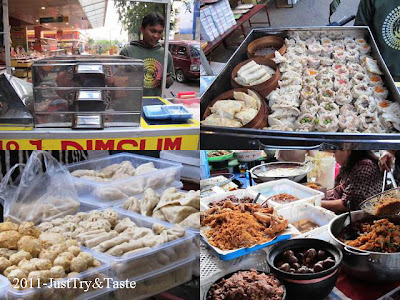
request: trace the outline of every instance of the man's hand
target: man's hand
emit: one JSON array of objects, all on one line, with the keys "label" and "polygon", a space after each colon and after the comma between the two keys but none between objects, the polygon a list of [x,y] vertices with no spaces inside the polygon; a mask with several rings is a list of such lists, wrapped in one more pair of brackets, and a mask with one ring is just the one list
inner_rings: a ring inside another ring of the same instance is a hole
[{"label": "man's hand", "polygon": [[381,171],[391,171],[392,168],[394,163],[395,157],[395,152],[397,152],[393,150],[391,151],[384,151],[382,155],[380,156],[378,164]]},{"label": "man's hand", "polygon": [[172,77],[173,76],[167,75],[166,82],[166,88],[169,88],[171,85],[172,87],[172,85],[174,81]]}]

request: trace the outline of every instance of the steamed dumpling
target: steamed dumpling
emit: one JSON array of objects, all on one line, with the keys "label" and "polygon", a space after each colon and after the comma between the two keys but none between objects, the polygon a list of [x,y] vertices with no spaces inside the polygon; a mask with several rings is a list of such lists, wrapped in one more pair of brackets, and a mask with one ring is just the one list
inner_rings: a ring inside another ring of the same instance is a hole
[{"label": "steamed dumpling", "polygon": [[200,212],[197,212],[190,215],[181,222],[178,224],[183,227],[187,227],[195,229],[200,229]]},{"label": "steamed dumpling", "polygon": [[200,210],[200,190],[196,191],[192,190],[185,194],[184,198],[180,200],[180,205],[185,206],[190,206]]},{"label": "steamed dumpling", "polygon": [[210,114],[205,120],[201,121],[201,124],[204,125],[216,126],[235,127],[242,127],[242,123],[237,120],[224,118],[217,114]]},{"label": "steamed dumpling", "polygon": [[244,125],[248,124],[251,120],[253,120],[258,113],[258,110],[251,108],[246,108],[235,114],[235,118],[239,120]]},{"label": "steamed dumpling", "polygon": [[210,109],[212,113],[215,113],[225,118],[232,119],[234,118],[235,113],[239,112],[243,107],[244,106],[243,102],[234,100],[220,100],[215,103]]},{"label": "steamed dumpling", "polygon": [[163,216],[164,214],[166,220],[171,223],[179,223],[181,222],[189,216],[198,212],[198,210],[192,207],[187,206],[183,206],[167,205],[169,206],[165,206],[162,208]]},{"label": "steamed dumpling", "polygon": [[157,170],[154,166],[153,162],[149,162],[141,165],[136,169],[135,174],[136,175],[140,175],[152,172],[156,170]]},{"label": "steamed dumpling", "polygon": [[114,201],[122,199],[125,199],[127,196],[122,192],[119,189],[110,187],[99,187],[94,190],[93,195],[97,198],[106,202],[109,201]]},{"label": "steamed dumpling", "polygon": [[246,107],[248,108],[252,108],[258,110],[259,104],[258,105],[259,100],[256,99],[258,98],[254,98],[243,92],[234,92],[233,94],[235,99],[237,100],[244,101]]},{"label": "steamed dumpling", "polygon": [[153,189],[149,188],[148,188],[144,191],[142,201],[141,199],[140,211],[142,215],[151,216],[155,207],[156,207],[160,200],[159,196],[158,195]]},{"label": "steamed dumpling", "polygon": [[137,198],[133,197],[129,197],[124,203],[122,207],[123,209],[134,212],[140,213],[141,209],[140,208],[140,202]]}]

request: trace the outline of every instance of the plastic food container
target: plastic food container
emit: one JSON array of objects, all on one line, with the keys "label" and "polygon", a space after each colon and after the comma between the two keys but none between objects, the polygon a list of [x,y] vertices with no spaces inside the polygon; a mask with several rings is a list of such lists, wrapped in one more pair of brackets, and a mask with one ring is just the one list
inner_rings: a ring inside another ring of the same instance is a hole
[{"label": "plastic food container", "polygon": [[[108,288],[107,289],[103,289],[101,292],[97,293],[92,293],[88,295],[85,294],[80,296],[74,300],[113,300],[112,296],[112,292],[116,289]],[[111,288],[112,284],[110,281],[110,286]]]},{"label": "plastic food container", "polygon": [[161,120],[170,119],[176,121],[185,121],[191,118],[192,118],[192,114],[182,105],[147,105],[149,106],[144,106],[143,109],[145,116],[149,119],[156,119]]},{"label": "plastic food container", "polygon": [[132,299],[138,300],[148,298],[155,295],[180,285],[188,281],[192,278],[192,272],[193,264],[196,258],[193,255],[181,261],[167,267],[163,269],[144,276],[139,277],[135,279],[136,283],[136,289],[119,289],[113,292],[115,299],[120,300]]},{"label": "plastic food container", "polygon": [[334,186],[336,175],[335,177],[336,161],[333,156],[325,156],[311,157],[307,156],[306,160],[313,162],[313,166],[311,170],[307,175],[307,182],[318,182],[324,187],[331,190]]},{"label": "plastic food container", "polygon": [[[127,210],[123,208],[124,201],[121,202],[121,203],[115,206],[117,208],[134,216],[135,215],[142,217],[143,215],[139,213]],[[148,219],[151,220],[156,223],[160,223],[169,226],[174,225],[173,223],[169,223],[169,222],[148,216],[144,216]],[[195,228],[185,227],[185,229],[195,235],[200,235],[200,230]],[[171,187],[175,187],[177,189],[181,192],[185,193],[189,191],[180,190],[183,186],[183,185],[180,181],[179,184],[177,183]],[[161,195],[166,189],[170,188],[169,186],[158,190],[155,190],[156,193],[161,196]],[[143,194],[141,194],[136,198],[141,201],[143,196]]]},{"label": "plastic food container", "polygon": [[113,164],[118,164],[124,161],[130,161],[135,168],[146,163],[152,162],[158,170],[146,174],[129,177],[124,179],[111,182],[97,182],[72,176],[75,187],[81,202],[91,204],[102,207],[109,207],[128,197],[141,194],[146,188],[150,187],[154,189],[159,189],[163,187],[168,187],[176,181],[180,180],[182,165],[179,163],[170,162],[165,160],[138,155],[127,153],[122,153],[106,157],[77,163],[66,166],[70,172],[81,169],[96,170],[98,171]]},{"label": "plastic food container", "polygon": [[313,229],[309,231],[293,237],[296,238],[315,238],[322,239],[329,242],[329,234],[328,225],[330,221],[336,217],[334,213],[328,210],[318,206],[314,206],[308,203],[299,203],[291,206],[282,208],[277,210],[278,214],[283,216],[286,219],[292,224],[300,220],[308,220],[313,222],[319,225],[320,227]]},{"label": "plastic food container", "polygon": [[[239,189],[241,190],[237,190],[224,193],[220,194],[216,194],[211,196],[202,198],[200,199],[201,209],[204,210],[208,209],[211,202],[217,202],[226,198],[230,196],[234,196],[240,199],[244,198],[245,197],[250,197],[254,199],[255,199],[258,193],[259,192],[254,190],[248,189]],[[261,203],[265,201],[267,198],[263,196],[262,192],[261,194],[262,194],[257,201],[257,203]]]},{"label": "plastic food container", "polygon": [[[159,189],[156,189],[155,192],[159,195],[161,195],[165,190],[169,188],[174,187],[179,190],[183,188],[183,183],[180,181],[175,181],[169,186],[163,187]],[[85,205],[86,204],[91,205],[96,208],[92,208],[94,209],[103,208],[109,207],[111,205],[105,205],[101,203],[100,204],[94,203],[94,202],[87,199],[85,199],[86,201]],[[113,201],[113,206],[118,208],[123,209],[122,207],[124,203],[127,199],[123,199],[125,200]],[[133,196],[139,200],[143,198],[144,191],[136,195]],[[132,211],[127,211],[130,212]],[[153,219],[156,220],[158,219]]]},{"label": "plastic food container", "polygon": [[[247,190],[253,191],[258,193],[259,192],[267,199],[272,196],[278,194],[285,193],[290,194],[300,199],[289,203],[282,204],[274,201],[268,200],[268,204],[274,207],[279,208],[291,206],[298,203],[309,203],[317,206],[321,206],[321,201],[324,195],[322,192],[312,189],[287,179],[282,179],[280,180],[272,181],[263,183],[249,188]],[[261,203],[260,198],[256,203]]]},{"label": "plastic food container", "polygon": [[170,115],[169,114],[164,107],[164,105],[148,105],[143,107],[143,111],[145,115],[148,119],[153,119],[162,120],[169,119]]},{"label": "plastic food container", "polygon": [[[155,272],[176,262],[186,259],[195,253],[195,249],[193,246],[194,235],[188,231],[187,234],[183,237],[150,249],[141,251],[125,257],[121,257],[113,256],[83,247],[88,252],[101,257],[110,264],[111,270],[111,276],[117,279],[124,280],[129,278],[134,279],[139,276],[143,276],[149,273]],[[130,218],[137,226],[151,228],[154,223],[160,223],[169,228],[174,226],[165,222],[159,222],[144,216],[138,214],[134,214],[120,209],[115,209],[121,219]],[[89,206],[81,206],[81,211],[86,212],[91,210]]]},{"label": "plastic food container", "polygon": [[[43,286],[40,288],[32,288],[24,290],[18,290],[14,289],[10,286],[8,290],[8,300],[18,300],[22,299],[27,300],[39,300],[62,299],[88,299],[89,296],[97,299],[97,295],[105,293],[103,289],[92,289],[86,292],[82,289],[79,288],[79,284],[76,288],[53,288],[49,285],[47,286]],[[93,281],[97,278],[104,279],[109,277],[110,266],[101,256],[92,253],[94,257],[103,264],[99,267],[80,273],[77,277],[78,278],[83,281]],[[67,282],[69,279],[61,279],[56,282]],[[83,252],[88,252],[83,247],[82,248]],[[103,287],[107,284],[104,280]],[[0,299],[5,299],[2,296]],[[2,276],[2,278],[6,278]]]}]

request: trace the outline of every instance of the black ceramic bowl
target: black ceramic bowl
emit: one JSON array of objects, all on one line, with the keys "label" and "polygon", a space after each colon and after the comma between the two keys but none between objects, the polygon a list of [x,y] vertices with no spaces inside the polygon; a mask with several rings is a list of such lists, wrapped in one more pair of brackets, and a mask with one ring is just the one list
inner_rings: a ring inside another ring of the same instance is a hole
[{"label": "black ceramic bowl", "polygon": [[[314,299],[312,300],[324,299],[331,291],[335,285],[338,277],[338,268],[342,260],[343,256],[342,252],[335,246],[325,241],[317,239],[308,239],[293,239],[281,242],[273,246],[267,254],[267,259],[271,272],[284,283],[285,287],[286,287],[288,299]],[[327,252],[335,258],[335,265],[320,272],[314,273],[294,273],[284,272],[275,266],[276,258],[282,253],[287,250],[305,249],[306,248],[313,248]]]},{"label": "black ceramic bowl", "polygon": [[[238,272],[245,271],[251,271],[249,270],[237,270],[237,271],[230,273],[220,278],[213,283],[207,290],[202,299],[203,300],[207,300],[207,297],[210,289],[213,284],[218,283],[223,280],[226,279],[230,278],[232,275]],[[287,299],[286,294],[286,289],[284,285],[283,286],[282,281],[277,278],[280,282],[283,289],[283,295],[282,300],[286,300]],[[264,271],[257,270],[256,268],[253,269],[259,272],[257,273],[264,273],[268,275],[272,275],[271,274]],[[250,300],[250,298],[248,299]]]}]

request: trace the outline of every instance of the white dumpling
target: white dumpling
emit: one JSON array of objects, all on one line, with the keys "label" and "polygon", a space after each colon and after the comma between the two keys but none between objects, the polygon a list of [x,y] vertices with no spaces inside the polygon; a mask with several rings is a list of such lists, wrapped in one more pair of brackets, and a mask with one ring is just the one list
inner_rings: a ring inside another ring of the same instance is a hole
[{"label": "white dumpling", "polygon": [[246,108],[241,111],[235,114],[235,118],[241,121],[242,124],[245,125],[247,124],[255,118],[258,113],[258,110],[256,109],[250,108]]},{"label": "white dumpling", "polygon": [[200,212],[198,212],[190,215],[181,222],[178,224],[183,227],[187,227],[195,229],[200,229]]},{"label": "white dumpling", "polygon": [[72,172],[71,171],[71,175],[76,176],[74,177],[91,176],[97,176],[98,171],[92,170],[78,169],[80,170],[76,170]]},{"label": "white dumpling", "polygon": [[149,162],[141,165],[137,168],[134,174],[136,175],[140,175],[152,172],[156,170],[157,170],[154,165],[153,162]]},{"label": "white dumpling", "polygon": [[141,199],[140,211],[142,215],[151,216],[155,207],[156,207],[160,200],[159,196],[158,195],[153,189],[149,188],[148,188],[144,191],[142,201]]},{"label": "white dumpling", "polygon": [[164,215],[168,222],[173,223],[180,223],[190,215],[198,212],[198,210],[194,208],[189,206],[184,206],[168,205],[161,208],[161,209]]},{"label": "white dumpling", "polygon": [[113,164],[104,168],[100,171],[106,178],[111,178],[118,169],[119,169],[120,165],[118,164]]},{"label": "white dumpling", "polygon": [[119,164],[119,168],[115,171],[113,178],[117,175],[122,174],[124,174],[132,176],[135,174],[135,169],[130,161],[123,161],[123,162]]},{"label": "white dumpling", "polygon": [[237,113],[238,112],[243,108],[244,104],[243,102],[234,100],[221,100],[219,101],[218,101],[210,108],[211,112],[215,113],[219,115],[224,118],[233,119],[236,112]]},{"label": "white dumpling", "polygon": [[173,203],[179,203],[179,200],[183,197],[183,193],[178,191],[175,187],[170,187],[163,192],[160,198],[160,200],[156,208],[154,209],[156,210],[166,205],[169,205]]},{"label": "white dumpling", "polygon": [[122,199],[125,199],[127,196],[118,189],[117,188],[105,187],[99,187],[95,189],[93,193],[96,198],[102,200],[106,202],[109,201],[114,201]]},{"label": "white dumpling", "polygon": [[243,101],[244,102],[246,107],[248,108],[252,108],[258,110],[258,104],[259,100],[250,96],[243,92],[234,92],[234,98],[237,100]]},{"label": "white dumpling", "polygon": [[162,210],[155,210],[153,213],[152,218],[155,218],[160,220],[167,221],[163,213],[162,214]]},{"label": "white dumpling", "polygon": [[257,94],[253,91],[249,89],[248,91],[248,95],[253,98],[257,100],[257,104],[256,109],[259,110],[261,106],[261,100]]},{"label": "white dumpling", "polygon": [[201,121],[202,126],[203,125],[216,126],[235,127],[242,127],[242,123],[237,120],[224,118],[217,114],[210,114],[205,120]]},{"label": "white dumpling", "polygon": [[199,210],[200,210],[200,190],[196,191],[192,190],[185,194],[184,193],[184,197],[180,200],[180,205],[185,206],[190,206]]},{"label": "white dumpling", "polygon": [[380,70],[376,60],[374,60],[368,57],[367,56],[365,61],[366,63],[366,68],[369,72],[380,75],[383,75],[383,72]]},{"label": "white dumpling", "polygon": [[129,197],[124,203],[122,207],[123,209],[128,210],[134,212],[140,213],[140,202],[137,198],[133,197]]}]

